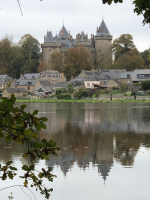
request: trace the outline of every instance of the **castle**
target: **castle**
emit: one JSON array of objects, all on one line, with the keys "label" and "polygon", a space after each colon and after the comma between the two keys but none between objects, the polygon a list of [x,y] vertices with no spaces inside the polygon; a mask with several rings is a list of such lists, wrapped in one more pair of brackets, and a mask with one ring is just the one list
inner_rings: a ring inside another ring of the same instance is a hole
[{"label": "castle", "polygon": [[108,68],[109,66],[112,62],[112,53],[111,49],[112,35],[110,34],[108,29],[103,19],[102,20],[101,25],[97,28],[96,35],[92,34],[90,39],[89,40],[88,35],[83,32],[77,34],[75,40],[72,36],[66,29],[64,25],[63,26],[59,33],[59,34],[54,37],[53,36],[51,31],[47,31],[46,37],[45,35],[44,38],[44,42],[45,43],[41,44],[42,50],[42,62],[44,62],[50,66],[50,58],[52,53],[56,51],[61,52],[59,53],[63,54],[70,48],[75,48],[81,46],[82,46],[87,50],[89,51],[90,56],[91,60],[93,63],[93,65],[97,65],[98,68]]}]

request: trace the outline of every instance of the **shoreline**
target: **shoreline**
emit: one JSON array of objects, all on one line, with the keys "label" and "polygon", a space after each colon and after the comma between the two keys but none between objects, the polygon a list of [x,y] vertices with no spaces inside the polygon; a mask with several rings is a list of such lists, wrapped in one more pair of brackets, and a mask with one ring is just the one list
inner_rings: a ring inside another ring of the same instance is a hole
[{"label": "shoreline", "polygon": [[61,102],[68,103],[113,103],[117,102],[120,103],[118,102],[123,103],[129,103],[127,102],[133,103],[137,102],[138,103],[144,102],[146,103],[150,102],[150,100],[111,100],[113,101],[109,100],[35,100],[37,99],[33,100],[35,99],[30,100],[32,99],[28,100],[17,100],[16,98],[16,102],[27,103],[63,103]]}]

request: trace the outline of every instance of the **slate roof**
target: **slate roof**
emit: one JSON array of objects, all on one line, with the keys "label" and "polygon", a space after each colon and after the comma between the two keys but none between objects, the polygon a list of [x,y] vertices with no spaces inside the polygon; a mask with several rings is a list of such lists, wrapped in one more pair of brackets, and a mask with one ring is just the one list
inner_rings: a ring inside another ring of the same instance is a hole
[{"label": "slate roof", "polygon": [[113,81],[114,81],[118,84],[120,85],[121,84],[117,79],[113,79]]},{"label": "slate roof", "polygon": [[17,80],[32,80],[36,79],[40,77],[40,73],[27,73],[25,74],[21,77],[19,77],[21,78]]},{"label": "slate roof", "polygon": [[[58,38],[61,39],[66,39],[66,37],[70,38],[70,36],[64,25],[63,26],[58,35]],[[62,33],[64,34],[61,34]]]},{"label": "slate roof", "polygon": [[70,83],[74,86],[79,86],[84,85],[84,80],[86,79],[82,78],[76,78],[71,80],[70,79]]},{"label": "slate roof", "polygon": [[142,79],[138,78],[137,77],[138,74],[145,75],[150,75],[150,69],[137,69],[136,71],[135,69],[132,77],[132,81],[139,81],[150,80],[150,78],[145,79],[147,78],[140,78]]},{"label": "slate roof", "polygon": [[6,90],[10,93],[28,93],[28,91],[24,88],[6,88]]},{"label": "slate roof", "polygon": [[0,83],[6,83],[11,80],[12,80],[12,77],[10,77],[6,74],[2,75],[0,75]]},{"label": "slate roof", "polygon": [[97,80],[94,75],[88,75],[85,79],[85,81],[97,81]]},{"label": "slate roof", "polygon": [[53,42],[54,39],[51,31],[47,31],[46,37],[44,38],[44,42]]},{"label": "slate roof", "polygon": [[42,71],[41,76],[40,74],[41,79],[43,77],[60,77],[61,76],[60,72],[52,70],[48,70],[46,71]]},{"label": "slate roof", "polygon": [[40,86],[34,89],[34,91],[38,91],[37,92],[41,89],[44,91],[42,92],[54,92],[53,88],[49,86],[50,87],[44,87],[40,85]]},{"label": "slate roof", "polygon": [[109,33],[109,31],[103,19],[101,23],[101,24],[97,31],[96,37],[100,36],[100,37],[104,36],[111,37],[113,36]]},{"label": "slate roof", "polygon": [[[124,79],[129,77],[129,78],[132,78],[134,71],[124,71],[124,72],[120,72],[120,79],[124,78]],[[130,75],[128,76],[128,75]],[[130,77],[129,76],[130,76]]]},{"label": "slate roof", "polygon": [[52,88],[67,88],[67,86],[71,83],[68,81],[64,81],[66,82],[58,82],[52,86],[54,87]]},{"label": "slate roof", "polygon": [[15,81],[10,85],[13,86],[15,85],[20,86],[34,86],[35,85],[37,80],[28,80],[30,79],[26,80],[18,79],[19,80]]},{"label": "slate roof", "polygon": [[[96,81],[99,80],[99,72],[98,72],[94,70],[93,71],[83,70],[82,73],[84,72],[84,73],[88,79],[88,76],[90,80],[91,79],[93,78],[90,76],[94,76],[93,81],[96,80]],[[77,78],[81,79],[82,77],[79,76],[81,76],[80,74]],[[83,78],[84,78],[85,77],[83,77]],[[86,79],[85,78],[85,80],[86,80]]]},{"label": "slate roof", "polygon": [[51,82],[50,82],[47,80],[39,80],[40,83],[42,87],[48,87],[52,86]]},{"label": "slate roof", "polygon": [[123,79],[132,78],[134,72],[132,71],[121,71],[117,70],[119,71],[115,70],[117,71],[111,70],[107,71],[102,71],[99,76],[100,81],[101,80],[104,80],[109,79],[107,80],[114,79],[122,79],[125,78]]}]

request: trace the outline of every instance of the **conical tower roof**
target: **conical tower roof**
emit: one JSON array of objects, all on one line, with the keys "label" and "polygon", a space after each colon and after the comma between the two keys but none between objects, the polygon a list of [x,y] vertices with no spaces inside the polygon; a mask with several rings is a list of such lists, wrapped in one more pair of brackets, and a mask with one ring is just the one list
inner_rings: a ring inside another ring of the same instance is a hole
[{"label": "conical tower roof", "polygon": [[64,25],[63,26],[58,35],[59,40],[60,39],[63,39],[70,38],[70,36]]},{"label": "conical tower roof", "polygon": [[44,42],[52,42],[53,40],[53,36],[51,31],[47,31],[47,32]]},{"label": "conical tower roof", "polygon": [[110,37],[113,35],[110,34],[108,29],[103,19],[102,20],[101,25],[100,25],[98,29],[97,27],[97,32],[96,37],[101,36],[99,37],[106,36]]}]

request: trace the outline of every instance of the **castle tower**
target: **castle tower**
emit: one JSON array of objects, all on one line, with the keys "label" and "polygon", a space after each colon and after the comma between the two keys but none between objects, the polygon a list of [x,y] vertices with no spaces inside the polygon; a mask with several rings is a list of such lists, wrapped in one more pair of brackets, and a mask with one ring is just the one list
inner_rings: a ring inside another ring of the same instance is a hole
[{"label": "castle tower", "polygon": [[112,52],[111,48],[112,36],[109,32],[109,31],[103,19],[102,20],[101,24],[98,28],[97,26],[97,32],[95,36],[94,37],[95,45],[96,55],[96,59],[98,67],[98,68],[102,69],[103,68],[109,68],[111,66],[112,60]]}]

